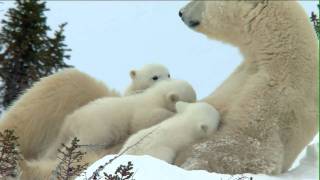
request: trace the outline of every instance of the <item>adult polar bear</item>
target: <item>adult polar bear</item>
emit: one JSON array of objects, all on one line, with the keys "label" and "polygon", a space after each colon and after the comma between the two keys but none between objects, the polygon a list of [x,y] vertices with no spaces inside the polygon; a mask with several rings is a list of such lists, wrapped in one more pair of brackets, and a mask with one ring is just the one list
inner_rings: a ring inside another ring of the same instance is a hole
[{"label": "adult polar bear", "polygon": [[318,99],[316,94],[318,58],[316,36],[305,12],[297,2],[291,1],[195,1],[190,3],[178,13],[187,26],[212,38],[238,46],[243,55],[245,60],[225,82],[214,92],[203,100],[211,104],[218,109],[221,114],[221,128],[208,140],[197,143],[177,156],[176,163],[188,169],[205,169],[216,172],[225,173],[243,173],[247,172],[256,173],[276,174],[287,170],[300,152],[311,140],[318,131],[316,108]]},{"label": "adult polar bear", "polygon": [[116,92],[108,88],[102,83],[87,75],[75,69],[67,69],[53,75],[43,78],[24,93],[5,113],[2,117],[0,123],[0,130],[9,129],[15,129],[16,133],[19,138],[19,148],[25,159],[35,159],[39,157],[39,155],[46,151],[48,146],[54,141],[60,129],[66,115],[96,99],[107,97],[116,97],[121,96]]}]

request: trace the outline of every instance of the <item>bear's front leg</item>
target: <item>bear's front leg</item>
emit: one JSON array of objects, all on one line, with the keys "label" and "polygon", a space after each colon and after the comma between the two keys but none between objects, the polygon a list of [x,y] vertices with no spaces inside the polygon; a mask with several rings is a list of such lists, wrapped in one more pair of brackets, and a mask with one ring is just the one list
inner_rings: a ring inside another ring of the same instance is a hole
[{"label": "bear's front leg", "polygon": [[186,169],[203,169],[219,173],[236,174],[240,174],[249,172],[251,173],[274,174],[279,174],[281,171],[281,166],[283,159],[283,146],[277,133],[271,133],[263,139],[257,139],[243,132],[244,129],[237,132],[225,130],[216,133],[216,135],[209,140],[195,144],[193,146],[191,151],[186,151],[177,155],[176,163]]}]

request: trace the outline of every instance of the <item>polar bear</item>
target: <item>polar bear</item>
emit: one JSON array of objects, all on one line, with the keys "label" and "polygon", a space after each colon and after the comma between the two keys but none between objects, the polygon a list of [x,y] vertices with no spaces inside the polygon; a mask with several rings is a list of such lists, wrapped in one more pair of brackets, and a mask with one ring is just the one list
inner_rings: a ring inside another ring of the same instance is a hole
[{"label": "polar bear", "polygon": [[90,103],[80,108],[73,113],[67,116],[61,130],[60,134],[46,156],[44,157],[52,158],[56,158],[56,150],[62,142],[69,142],[74,137],[80,138],[80,143],[85,145],[90,144],[99,145],[103,144],[106,148],[118,143],[126,139],[130,135],[142,129],[147,128],[164,120],[172,116],[176,112],[175,105],[178,100],[188,102],[194,102],[196,99],[196,95],[191,85],[184,80],[170,80],[162,81],[150,88],[143,93],[122,97],[112,97],[101,98]]},{"label": "polar bear", "polygon": [[1,119],[0,124],[0,130],[9,129],[14,129],[19,138],[20,150],[25,159],[36,159],[39,155],[45,151],[47,147],[51,144],[60,130],[61,126],[66,115],[71,113],[82,106],[96,99],[106,97],[117,97],[120,95],[113,90],[109,90],[104,84],[85,74],[75,69],[66,69],[57,73],[41,79],[23,94],[5,113]]},{"label": "polar bear", "polygon": [[[25,92],[18,99],[8,110],[0,121],[0,130],[9,129],[15,129],[19,138],[20,150],[25,159],[35,159],[43,154],[56,136],[60,129],[66,115],[71,113],[82,106],[87,104],[91,101],[105,97],[120,97],[120,94],[114,90],[109,90],[103,83],[98,81],[84,73],[70,67],[69,69],[64,69],[57,73],[41,79]],[[145,65],[141,70],[132,70],[131,73],[133,78],[132,83],[129,87],[134,87],[128,90],[128,94],[133,94],[133,90],[140,90],[148,88],[156,82],[146,81],[152,76],[158,77],[158,80],[168,79],[169,74],[167,69],[164,66],[156,64]]]},{"label": "polar bear", "polygon": [[163,160],[169,163],[172,163],[178,151],[186,147],[192,143],[198,140],[209,137],[217,128],[219,123],[219,114],[217,110],[210,105],[204,102],[192,103],[188,103],[180,101],[176,103],[177,114],[170,118],[169,118],[164,121],[149,128],[145,129],[139,131],[128,139],[122,148],[121,153],[136,155],[149,155]]},{"label": "polar bear", "polygon": [[132,81],[128,88],[126,90],[124,94],[125,96],[133,94],[142,92],[153,85],[157,82],[164,80],[170,79],[170,74],[168,70],[165,66],[158,64],[148,64],[144,66],[139,70],[131,70],[130,73],[129,72]]},{"label": "polar bear", "polygon": [[237,46],[243,54],[245,60],[218,89],[202,101],[206,102],[214,106],[221,113],[221,128],[212,136],[205,141],[196,143],[177,155],[176,164],[188,169],[202,169],[222,173],[244,173],[249,172],[254,173],[277,174],[287,170],[300,152],[312,139],[318,131],[317,112],[317,106],[318,98],[316,93],[318,65],[318,47],[316,34],[306,14],[297,1],[237,1],[192,1],[178,13],[185,24],[195,31],[202,33],[210,38],[219,40]]}]

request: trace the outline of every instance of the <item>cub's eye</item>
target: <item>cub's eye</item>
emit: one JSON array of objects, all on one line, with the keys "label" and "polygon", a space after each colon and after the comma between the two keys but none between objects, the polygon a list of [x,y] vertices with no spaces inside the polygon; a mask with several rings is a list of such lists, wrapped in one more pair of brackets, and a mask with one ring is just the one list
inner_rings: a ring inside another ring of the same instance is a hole
[{"label": "cub's eye", "polygon": [[154,76],[153,75],[152,80],[156,81],[160,78],[158,76]]},{"label": "cub's eye", "polygon": [[168,78],[170,78],[170,74],[168,74]]}]

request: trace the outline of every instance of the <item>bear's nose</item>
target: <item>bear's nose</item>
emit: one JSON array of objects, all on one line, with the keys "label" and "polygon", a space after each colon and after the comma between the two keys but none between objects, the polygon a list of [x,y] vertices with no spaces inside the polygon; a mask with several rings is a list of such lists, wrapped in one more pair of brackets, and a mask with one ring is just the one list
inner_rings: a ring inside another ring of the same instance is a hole
[{"label": "bear's nose", "polygon": [[178,14],[179,14],[179,17],[182,17],[183,14],[181,10],[180,10]]}]

